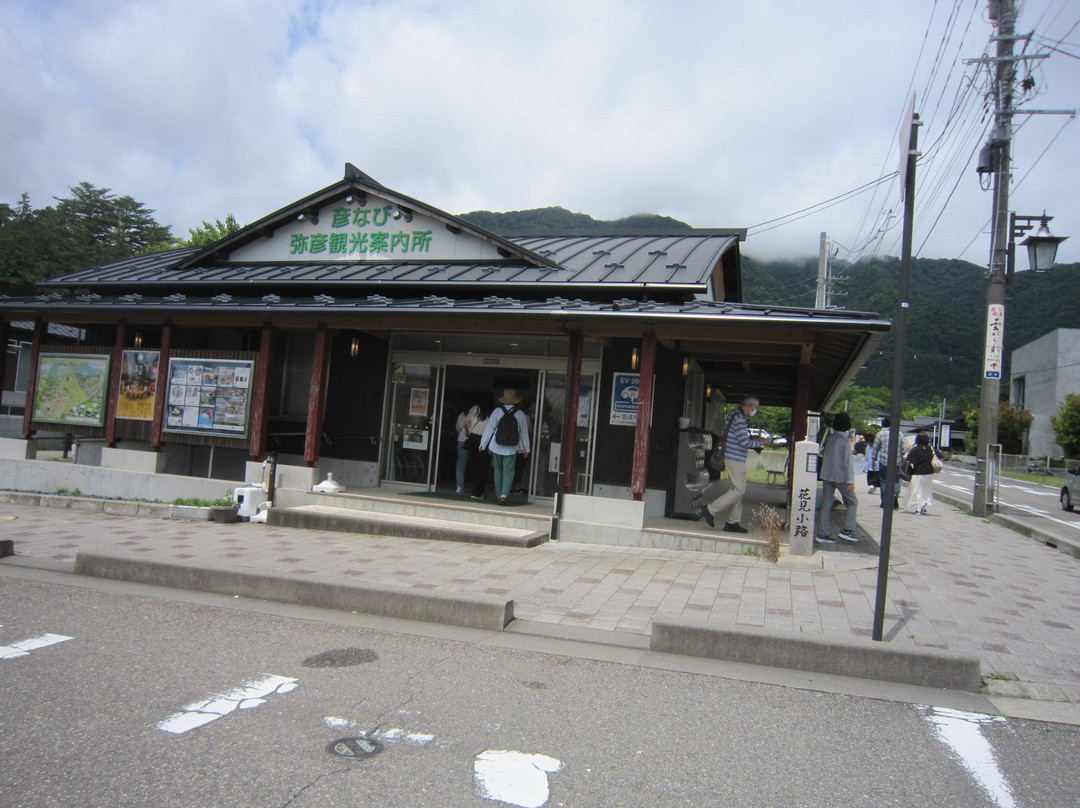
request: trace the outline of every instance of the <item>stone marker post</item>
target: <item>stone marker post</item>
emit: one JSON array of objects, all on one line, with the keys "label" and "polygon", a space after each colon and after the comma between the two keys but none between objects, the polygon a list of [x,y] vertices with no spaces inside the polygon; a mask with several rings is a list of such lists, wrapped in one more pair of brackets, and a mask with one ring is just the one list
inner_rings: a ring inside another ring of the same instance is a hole
[{"label": "stone marker post", "polygon": [[795,444],[794,460],[791,470],[792,487],[788,537],[790,553],[795,556],[810,556],[814,553],[815,512],[818,480],[817,475],[819,455],[819,447],[815,441],[800,441]]}]

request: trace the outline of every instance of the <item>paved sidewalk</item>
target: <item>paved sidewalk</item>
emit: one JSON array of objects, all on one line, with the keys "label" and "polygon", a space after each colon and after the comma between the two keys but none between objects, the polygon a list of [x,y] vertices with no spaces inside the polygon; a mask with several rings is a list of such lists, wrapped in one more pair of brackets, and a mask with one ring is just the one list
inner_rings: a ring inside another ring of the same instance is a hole
[{"label": "paved sidewalk", "polygon": [[[717,626],[766,627],[837,639],[870,638],[873,623],[882,512],[876,496],[860,493],[860,543],[821,550],[811,560],[782,556],[778,565],[747,556],[560,542],[529,549],[324,532],[247,523],[222,524],[98,514],[0,503],[0,540],[13,539],[16,555],[0,563],[68,569],[79,550],[162,562],[339,583],[391,584],[433,594],[484,594],[513,599],[516,619],[637,635],[648,634],[653,617],[704,619]],[[922,517],[899,511],[894,516],[884,640],[896,646],[934,648],[977,654],[993,690],[1000,695],[1080,702],[1080,560],[940,502]]]}]

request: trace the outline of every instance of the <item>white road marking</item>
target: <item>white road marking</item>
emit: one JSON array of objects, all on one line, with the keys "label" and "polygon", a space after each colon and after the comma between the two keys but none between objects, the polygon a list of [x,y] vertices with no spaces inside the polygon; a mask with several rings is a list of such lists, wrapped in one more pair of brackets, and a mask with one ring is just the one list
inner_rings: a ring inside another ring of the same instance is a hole
[{"label": "white road marking", "polygon": [[298,679],[264,673],[263,678],[246,683],[225,694],[214,695],[206,699],[187,705],[183,710],[158,723],[157,728],[175,734],[182,734],[211,722],[238,709],[250,709],[265,703],[265,697],[275,693],[287,693],[296,688]]},{"label": "white road marking", "polygon": [[28,655],[30,651],[73,639],[69,636],[47,633],[42,635],[5,646],[0,646],[0,659],[9,659]]},{"label": "white road marking", "polygon": [[548,773],[560,772],[562,765],[560,761],[544,755],[501,750],[487,750],[476,757],[474,764],[474,775],[477,794],[486,799],[503,802],[523,808],[541,808],[549,799]]},{"label": "white road marking", "polygon": [[981,732],[982,725],[998,722],[1005,722],[1004,718],[982,714],[964,712],[942,708],[924,708],[924,714],[934,727],[937,734],[954,752],[962,765],[973,777],[994,803],[1002,808],[1017,808],[1010,788],[995,759],[993,749]]}]

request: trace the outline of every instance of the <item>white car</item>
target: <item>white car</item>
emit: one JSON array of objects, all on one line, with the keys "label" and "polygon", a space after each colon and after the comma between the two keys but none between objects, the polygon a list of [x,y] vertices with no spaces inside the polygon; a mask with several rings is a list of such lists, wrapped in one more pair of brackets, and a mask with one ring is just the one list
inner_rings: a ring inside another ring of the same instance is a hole
[{"label": "white car", "polygon": [[1067,469],[1067,475],[1065,483],[1062,488],[1060,494],[1060,501],[1062,509],[1069,512],[1073,511],[1075,505],[1080,504],[1080,468],[1076,467],[1071,467]]}]

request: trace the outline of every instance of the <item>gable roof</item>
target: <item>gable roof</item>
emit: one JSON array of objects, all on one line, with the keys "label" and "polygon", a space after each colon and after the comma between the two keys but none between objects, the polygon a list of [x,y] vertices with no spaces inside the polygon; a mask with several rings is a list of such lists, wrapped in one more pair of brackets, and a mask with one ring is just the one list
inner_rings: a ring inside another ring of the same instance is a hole
[{"label": "gable roof", "polygon": [[348,163],[344,179],[286,206],[209,246],[168,251],[83,269],[38,284],[45,289],[77,289],[106,294],[121,289],[159,294],[236,291],[302,295],[309,290],[352,294],[401,288],[408,295],[420,290],[451,295],[482,290],[531,298],[569,293],[607,299],[628,295],[640,298],[689,299],[722,289],[724,298],[737,301],[740,293],[738,243],[745,230],[698,230],[672,235],[500,236],[383,186]]}]

